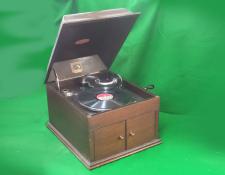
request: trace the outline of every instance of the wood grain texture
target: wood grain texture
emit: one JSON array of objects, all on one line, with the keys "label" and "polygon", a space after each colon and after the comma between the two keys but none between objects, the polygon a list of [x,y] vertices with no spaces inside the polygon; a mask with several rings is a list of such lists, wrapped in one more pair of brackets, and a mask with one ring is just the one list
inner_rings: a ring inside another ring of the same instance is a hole
[{"label": "wood grain texture", "polygon": [[[134,150],[145,149],[159,143],[158,134],[158,115],[160,98],[157,96],[150,95],[127,82],[126,87],[130,88],[143,97],[147,98],[140,102],[128,105],[112,110],[100,113],[91,113],[87,110],[81,107],[77,103],[66,97],[58,91],[54,84],[50,83],[47,84],[47,89],[49,113],[49,122],[51,126],[51,129],[64,143],[66,142],[67,147],[73,151],[88,168],[93,168],[134,153]],[[70,83],[65,83],[64,87],[71,85]],[[131,131],[134,132],[134,136],[130,136]],[[142,146],[147,144],[149,146]]]},{"label": "wood grain texture", "polygon": [[132,148],[143,144],[149,142],[155,138],[155,112],[153,111],[154,112],[150,112],[143,114],[140,116],[130,119],[127,120],[127,134],[126,132],[127,140],[127,149],[131,149]]},{"label": "wood grain texture", "polygon": [[112,156],[107,157],[103,159],[96,161],[91,161],[86,159],[76,148],[52,125],[49,123],[48,122],[48,127],[58,138],[64,144],[87,168],[91,170],[98,167],[111,162],[119,159],[133,154],[141,151],[146,149],[157,145],[161,143],[160,139],[155,139],[150,142],[144,144],[139,146],[119,153]]},{"label": "wood grain texture", "polygon": [[118,122],[120,123],[113,124],[109,126],[98,129],[94,131],[95,143],[95,160],[103,159],[104,158],[123,151],[125,150],[125,122]]},{"label": "wood grain texture", "polygon": [[90,148],[89,137],[89,133],[87,121],[87,118],[73,106],[61,95],[55,91],[50,87],[47,87],[48,100],[49,118],[49,122],[62,133],[63,136],[67,138],[71,143],[72,144],[88,159],[91,159]]}]

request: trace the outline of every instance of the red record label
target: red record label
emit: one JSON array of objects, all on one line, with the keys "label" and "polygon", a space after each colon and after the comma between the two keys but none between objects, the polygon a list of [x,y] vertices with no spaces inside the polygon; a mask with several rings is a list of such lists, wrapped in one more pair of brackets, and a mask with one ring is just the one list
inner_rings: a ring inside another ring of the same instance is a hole
[{"label": "red record label", "polygon": [[99,100],[109,100],[113,99],[113,95],[108,93],[102,93],[100,94],[99,94],[95,97]]}]

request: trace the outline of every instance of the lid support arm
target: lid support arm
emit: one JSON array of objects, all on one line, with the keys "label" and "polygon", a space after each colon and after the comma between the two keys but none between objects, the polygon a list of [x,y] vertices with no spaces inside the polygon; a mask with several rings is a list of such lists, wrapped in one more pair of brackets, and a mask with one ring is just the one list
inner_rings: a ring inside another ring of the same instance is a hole
[{"label": "lid support arm", "polygon": [[53,71],[55,75],[56,79],[55,81],[59,91],[60,93],[60,84],[58,76],[54,68],[53,67]]}]

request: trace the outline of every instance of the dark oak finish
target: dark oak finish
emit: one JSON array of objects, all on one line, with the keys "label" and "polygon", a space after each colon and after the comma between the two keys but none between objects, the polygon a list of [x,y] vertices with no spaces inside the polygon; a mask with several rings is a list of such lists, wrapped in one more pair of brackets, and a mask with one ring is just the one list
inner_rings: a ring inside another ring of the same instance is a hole
[{"label": "dark oak finish", "polygon": [[134,148],[126,150],[120,153],[105,158],[100,160],[91,162],[84,157],[83,156],[60,132],[52,125],[49,123],[48,122],[48,127],[62,142],[83,164],[90,170],[98,167],[111,162],[119,159],[133,154],[146,149],[157,145],[161,143],[160,139],[155,139],[150,142],[144,144]]},{"label": "dark oak finish", "polygon": [[123,121],[109,126],[98,129],[94,131],[95,145],[95,160],[103,159],[104,158],[121,152],[125,150],[125,122]]},{"label": "dark oak finish", "polygon": [[82,112],[80,111],[65,99],[65,97],[60,94],[50,86],[47,86],[48,101],[49,113],[49,123],[50,123],[61,133],[66,137],[68,141],[76,147],[80,152],[82,154],[87,158],[91,158],[90,152],[89,137],[89,132],[88,127],[87,118],[83,116]]},{"label": "dark oak finish", "polygon": [[[91,113],[86,110],[66,97],[58,91],[54,84],[47,84],[47,89],[49,113],[49,128],[71,149],[88,168],[91,169],[112,161],[122,157],[147,148],[160,143],[158,136],[158,118],[159,104],[160,100],[158,96],[154,96],[151,94],[145,94],[147,98],[143,101],[105,112],[101,113]],[[130,131],[134,132],[135,136],[130,136]],[[129,87],[138,88],[129,83]],[[140,88],[138,91],[143,92]]]},{"label": "dark oak finish", "polygon": [[155,138],[155,112],[153,111],[151,112],[150,112],[143,114],[140,116],[130,119],[129,118],[126,122],[127,126],[127,134],[126,132],[127,138],[127,149],[131,149],[132,148],[143,144],[149,142]]},{"label": "dark oak finish", "polygon": [[[80,87],[84,85],[81,82],[83,76],[108,70],[120,48],[125,40],[139,13],[134,13],[124,9],[113,10],[91,13],[65,16],[62,21],[61,27],[49,63],[45,82],[47,91],[49,115],[48,127],[84,164],[87,168],[92,169],[110,162],[156,145],[160,143],[158,132],[158,118],[160,98],[143,90],[125,80],[123,82],[123,87],[131,91],[140,97],[140,100],[134,102],[105,112],[96,112],[90,111],[81,106],[77,101],[76,96],[80,91]],[[62,89],[68,89],[74,91],[74,96],[65,96]]]}]

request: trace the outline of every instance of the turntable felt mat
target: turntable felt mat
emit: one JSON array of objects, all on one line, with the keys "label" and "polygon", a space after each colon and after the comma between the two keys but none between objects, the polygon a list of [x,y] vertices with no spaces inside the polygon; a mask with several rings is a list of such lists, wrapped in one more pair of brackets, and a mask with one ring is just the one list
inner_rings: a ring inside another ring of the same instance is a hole
[{"label": "turntable felt mat", "polygon": [[[8,175],[12,174],[19,175],[41,175],[45,174],[54,175],[81,175],[90,174],[95,175],[150,174],[154,175],[163,174],[189,174],[220,175],[225,174],[225,48],[225,2],[217,0],[212,1],[200,0],[191,1],[165,0],[160,2],[156,0],[109,0],[105,1],[95,0],[64,1],[60,0],[47,0],[32,1],[28,0],[12,1],[0,1],[0,52],[1,56],[0,81],[0,174]],[[74,12],[75,10],[83,12],[118,7],[126,7],[131,10],[143,12],[113,65],[113,70],[121,74],[131,81],[143,87],[149,83],[154,83],[156,86],[155,93],[161,96],[160,133],[163,141],[161,145],[107,165],[92,171],[88,171],[45,126],[48,116],[45,90],[43,83],[48,60],[60,19],[63,14]]]}]

